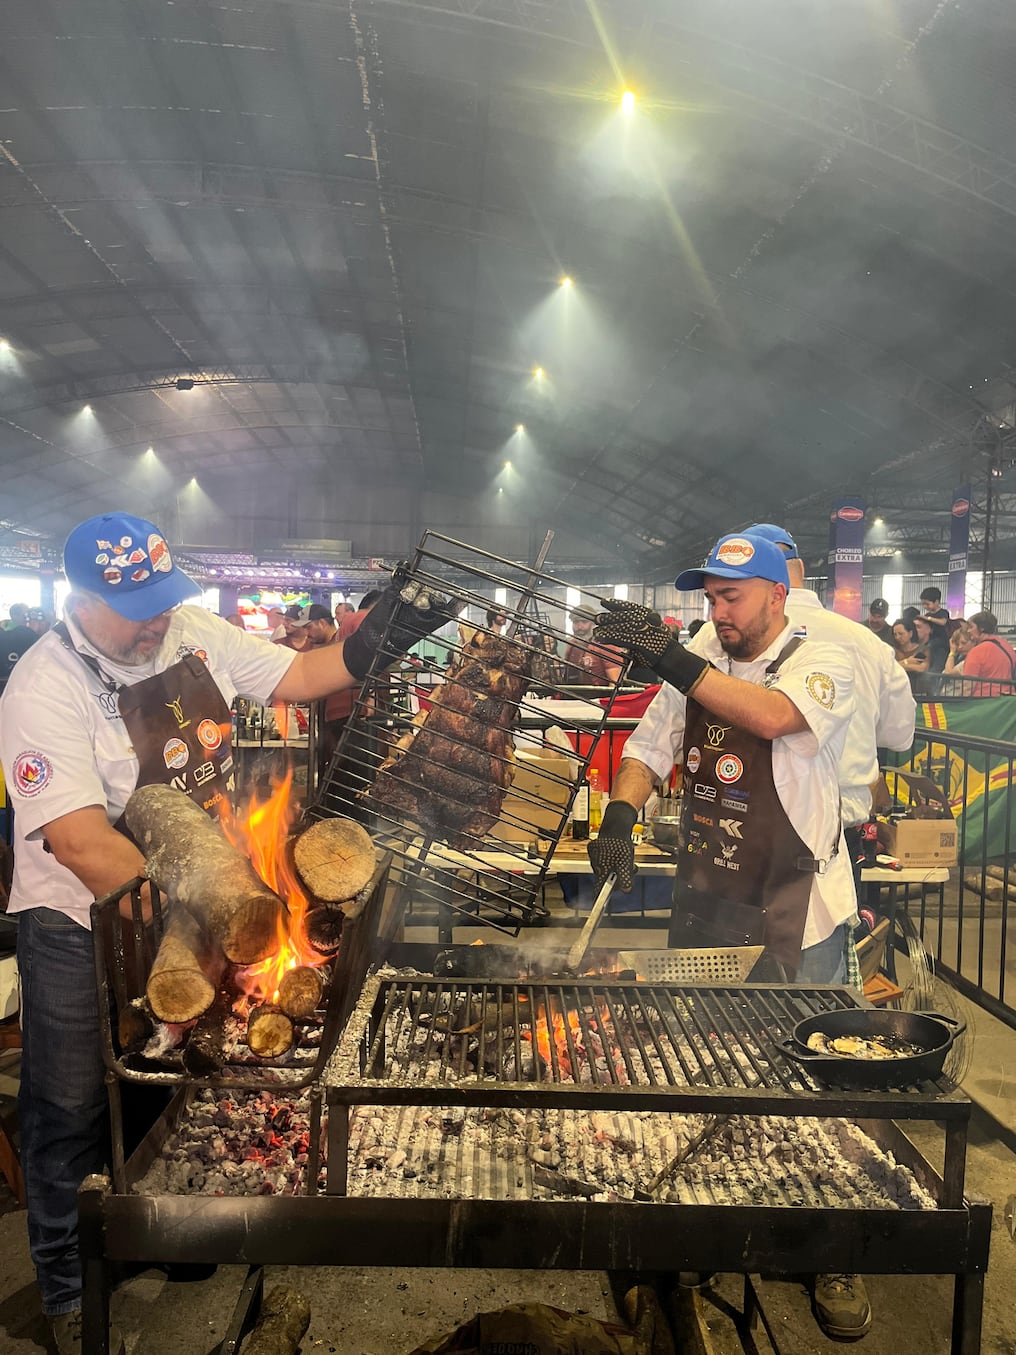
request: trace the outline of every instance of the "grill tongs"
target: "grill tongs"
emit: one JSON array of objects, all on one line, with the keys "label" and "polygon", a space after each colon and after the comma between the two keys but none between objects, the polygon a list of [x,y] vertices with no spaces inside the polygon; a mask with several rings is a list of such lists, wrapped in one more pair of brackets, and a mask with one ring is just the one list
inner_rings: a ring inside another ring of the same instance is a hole
[{"label": "grill tongs", "polygon": [[567,953],[564,973],[570,975],[578,974],[590,948],[592,939],[609,901],[617,878],[616,873],[612,872],[607,876],[594,901],[587,919],[579,936]]}]

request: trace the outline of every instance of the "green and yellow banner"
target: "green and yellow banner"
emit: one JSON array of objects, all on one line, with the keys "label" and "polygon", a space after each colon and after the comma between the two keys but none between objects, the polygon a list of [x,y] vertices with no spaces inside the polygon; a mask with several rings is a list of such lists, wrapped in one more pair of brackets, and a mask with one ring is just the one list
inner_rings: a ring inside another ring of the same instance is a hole
[{"label": "green and yellow banner", "polygon": [[[1016,746],[1012,756],[972,749],[963,751],[932,740],[925,731],[939,730],[1016,745],[1016,698],[1002,697],[919,703],[917,717],[919,736],[909,753],[891,754],[886,761],[902,770],[927,776],[947,794],[956,821],[962,824],[961,837],[968,862],[983,854],[988,858],[1004,856],[1007,849],[1016,853],[1016,822],[1007,824],[1007,815],[1016,805],[1009,787],[1016,784]],[[908,789],[890,770],[885,776],[890,791],[905,803]]]}]

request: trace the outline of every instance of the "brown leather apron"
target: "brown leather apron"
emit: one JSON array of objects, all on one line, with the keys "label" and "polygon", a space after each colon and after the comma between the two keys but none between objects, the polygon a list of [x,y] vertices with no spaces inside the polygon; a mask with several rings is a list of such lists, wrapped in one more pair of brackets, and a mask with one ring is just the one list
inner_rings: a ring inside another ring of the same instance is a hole
[{"label": "brown leather apron", "polygon": [[[204,662],[191,653],[165,670],[128,687],[107,676],[97,659],[76,649],[63,622],[54,627],[62,641],[101,681],[111,700],[115,701],[139,763],[136,787],[165,783],[189,795],[214,818],[227,805],[234,784],[230,710]],[[122,819],[114,826],[126,832]]]},{"label": "brown leather apron", "polygon": [[[814,873],[821,872],[827,863],[813,858],[782,807],[772,775],[772,742],[725,723],[689,697],[684,740],[684,772],[679,853],[668,942],[673,947],[719,947],[764,944],[792,978],[798,969]],[[773,676],[803,639],[794,636],[765,671]],[[838,832],[830,854],[838,849]]]}]

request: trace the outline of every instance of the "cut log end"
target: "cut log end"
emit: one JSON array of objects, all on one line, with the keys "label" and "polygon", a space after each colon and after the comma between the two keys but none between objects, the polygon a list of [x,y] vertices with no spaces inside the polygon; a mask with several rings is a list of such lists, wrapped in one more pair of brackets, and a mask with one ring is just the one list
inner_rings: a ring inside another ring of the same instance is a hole
[{"label": "cut log end", "polygon": [[293,845],[294,862],[301,881],[316,898],[328,902],[340,902],[354,898],[372,878],[376,863],[371,837],[360,824],[344,817],[318,820],[296,839]]},{"label": "cut log end", "polygon": [[324,988],[324,976],[319,969],[306,966],[300,966],[286,972],[279,983],[277,1004],[281,1011],[293,1019],[304,1019],[312,1015],[320,1003]]},{"label": "cut log end", "polygon": [[249,1015],[247,1030],[247,1043],[252,1053],[261,1058],[276,1058],[287,1052],[293,1046],[294,1032],[292,1020],[275,1006],[266,1004],[255,1008]]},{"label": "cut log end", "polygon": [[329,956],[334,954],[340,949],[342,930],[345,920],[345,913],[341,906],[334,904],[324,904],[306,913],[303,924],[305,938],[314,951],[323,956]]}]

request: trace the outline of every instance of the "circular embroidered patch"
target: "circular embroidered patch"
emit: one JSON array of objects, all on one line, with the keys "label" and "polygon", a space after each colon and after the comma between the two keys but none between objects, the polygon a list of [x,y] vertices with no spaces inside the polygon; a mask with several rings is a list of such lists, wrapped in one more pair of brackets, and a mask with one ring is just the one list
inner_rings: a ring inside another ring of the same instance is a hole
[{"label": "circular embroidered patch", "polygon": [[743,537],[734,537],[723,542],[716,551],[716,560],[720,563],[733,567],[740,567],[749,563],[755,553],[755,549],[750,541]]},{"label": "circular embroidered patch", "polygon": [[688,771],[693,774],[697,772],[701,764],[701,753],[699,747],[693,747],[689,749],[686,760],[686,766]]},{"label": "circular embroidered patch", "polygon": [[716,766],[716,777],[725,784],[731,784],[739,780],[743,773],[743,764],[740,758],[731,754],[726,754],[718,759]]},{"label": "circular embroidered patch", "polygon": [[197,735],[199,740],[206,749],[213,750],[219,747],[222,741],[222,734],[218,725],[212,719],[204,719],[198,724]]},{"label": "circular embroidered patch", "polygon": [[53,777],[53,769],[50,760],[38,751],[30,750],[19,754],[13,765],[13,777],[16,790],[23,797],[30,798],[40,793]]},{"label": "circular embroidered patch", "polygon": [[164,759],[166,767],[178,770],[183,768],[189,760],[189,751],[187,745],[182,739],[175,737],[167,741],[164,747]]}]

